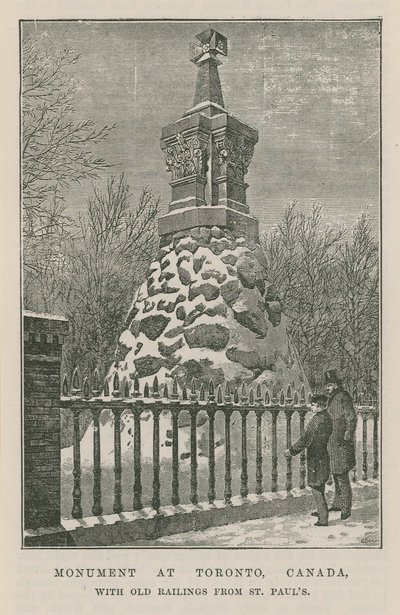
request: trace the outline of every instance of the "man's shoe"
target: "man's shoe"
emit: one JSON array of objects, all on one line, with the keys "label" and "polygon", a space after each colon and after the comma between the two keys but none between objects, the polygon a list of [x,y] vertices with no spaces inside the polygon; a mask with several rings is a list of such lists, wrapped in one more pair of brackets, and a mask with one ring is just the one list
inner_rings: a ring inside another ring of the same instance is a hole
[{"label": "man's shoe", "polygon": [[316,511],[312,512],[311,511],[311,516],[319,517],[318,516],[318,512]]},{"label": "man's shoe", "polygon": [[341,520],[345,520],[349,518],[351,515],[351,510],[350,512],[342,513],[341,516]]},{"label": "man's shoe", "polygon": [[336,507],[332,506],[328,509],[329,512],[340,511],[341,511],[341,508]]},{"label": "man's shoe", "polygon": [[324,527],[328,526],[328,523],[322,523],[319,521],[318,521],[313,525],[319,527],[324,526]]}]

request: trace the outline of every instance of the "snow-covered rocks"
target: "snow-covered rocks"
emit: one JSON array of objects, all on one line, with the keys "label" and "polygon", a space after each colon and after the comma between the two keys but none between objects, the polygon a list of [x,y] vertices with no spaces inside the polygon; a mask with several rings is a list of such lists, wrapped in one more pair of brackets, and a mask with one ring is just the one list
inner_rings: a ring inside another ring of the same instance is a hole
[{"label": "snow-covered rocks", "polygon": [[225,380],[236,382],[240,380],[298,387],[306,380],[286,330],[286,324],[279,299],[265,275],[266,263],[259,245],[242,237],[236,237],[228,229],[199,227],[164,238],[156,260],[150,266],[146,280],[137,292],[129,313],[126,331],[121,335],[114,368],[118,369],[121,380],[137,377],[144,381],[140,387],[157,375],[159,382],[170,382],[176,377],[180,386],[189,385],[192,378],[205,382],[213,378],[215,385]]}]

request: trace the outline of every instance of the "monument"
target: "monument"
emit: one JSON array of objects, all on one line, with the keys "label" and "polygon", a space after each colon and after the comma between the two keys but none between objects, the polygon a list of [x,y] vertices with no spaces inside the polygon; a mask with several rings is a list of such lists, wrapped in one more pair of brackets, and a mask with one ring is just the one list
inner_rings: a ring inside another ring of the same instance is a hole
[{"label": "monument", "polygon": [[268,280],[267,264],[259,243],[258,221],[250,212],[246,197],[247,186],[245,179],[258,139],[258,131],[231,115],[225,107],[218,70],[220,56],[228,56],[228,42],[226,37],[210,28],[197,36],[199,43],[193,46],[191,59],[198,69],[193,107],[162,130],[161,147],[165,155],[166,167],[171,174],[171,200],[168,213],[159,219],[160,248],[156,258],[150,266],[146,279],[136,293],[117,349],[115,365],[121,380],[132,381],[139,377],[142,389],[146,381],[151,385],[155,375],[161,383],[177,379],[179,386],[189,386],[193,378],[207,385],[211,378],[216,386],[226,380],[235,385],[242,382],[264,384],[281,388],[289,384],[299,389],[306,379],[287,331],[286,320],[278,294]]}]

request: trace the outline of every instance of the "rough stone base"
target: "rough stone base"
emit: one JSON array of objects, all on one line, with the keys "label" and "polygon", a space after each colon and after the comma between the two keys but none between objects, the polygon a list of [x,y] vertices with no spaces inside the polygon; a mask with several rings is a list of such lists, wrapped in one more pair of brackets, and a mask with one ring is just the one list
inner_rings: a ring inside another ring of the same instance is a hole
[{"label": "rough stone base", "polygon": [[177,232],[183,230],[199,227],[209,227],[216,226],[224,228],[225,227],[255,241],[259,241],[259,234],[258,230],[259,224],[257,219],[250,215],[242,213],[226,207],[212,206],[207,206],[203,207],[194,207],[171,212],[158,219],[158,231],[160,236]]},{"label": "rough stone base", "polygon": [[[306,490],[293,489],[289,495],[284,491],[274,493],[265,493],[260,496],[252,495],[247,498],[233,497],[231,506],[217,500],[213,506],[203,502],[197,505],[164,506],[160,508],[159,514],[149,508],[136,512],[127,512],[119,515],[115,514],[101,517],[89,517],[79,520],[64,520],[59,528],[26,531],[24,543],[26,547],[58,547],[62,546],[89,547],[113,546],[126,544],[141,540],[153,540],[162,536],[220,526],[242,521],[311,510],[315,503],[311,491],[308,487]],[[361,491],[364,499],[377,498],[379,492],[378,481],[372,479],[367,481],[359,481],[353,484],[353,491]],[[327,492],[332,491],[333,487],[327,486]]]}]

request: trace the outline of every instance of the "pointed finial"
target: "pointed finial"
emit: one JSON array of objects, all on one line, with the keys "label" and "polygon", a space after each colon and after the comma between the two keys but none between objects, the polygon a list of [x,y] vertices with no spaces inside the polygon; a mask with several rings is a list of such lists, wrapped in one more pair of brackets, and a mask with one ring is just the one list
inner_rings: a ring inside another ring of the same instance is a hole
[{"label": "pointed finial", "polygon": [[209,382],[209,389],[208,400],[211,402],[215,400],[214,382],[211,380]]},{"label": "pointed finial", "polygon": [[76,395],[77,394],[80,392],[80,380],[78,368],[76,367],[73,373],[72,380],[72,393]]},{"label": "pointed finial", "polygon": [[87,378],[86,376],[84,381],[83,388],[83,394],[85,399],[89,399],[90,397],[90,388],[88,376]]},{"label": "pointed finial", "polygon": [[173,381],[172,394],[172,399],[178,399],[179,397],[178,388],[178,384],[176,376],[175,376]]},{"label": "pointed finial", "polygon": [[254,393],[253,388],[250,389],[249,398],[249,403],[250,405],[254,405]]},{"label": "pointed finial", "polygon": [[225,393],[225,403],[230,403],[231,401],[231,397],[230,386],[229,381],[226,382]]},{"label": "pointed finial", "polygon": [[104,382],[104,386],[103,393],[105,397],[109,397],[110,395],[110,391],[108,379],[106,378]]},{"label": "pointed finial", "polygon": [[205,394],[204,385],[205,384],[201,383],[200,390],[200,401],[205,401]]},{"label": "pointed finial", "polygon": [[217,404],[221,404],[223,403],[222,390],[221,385],[218,385],[217,392]]},{"label": "pointed finial", "polygon": [[140,384],[138,376],[137,375],[134,377],[134,381],[133,392],[134,397],[139,397],[140,395]]},{"label": "pointed finial", "polygon": [[64,375],[62,386],[62,395],[64,396],[68,396],[69,392],[68,382],[67,375]]},{"label": "pointed finial", "polygon": [[144,398],[148,398],[150,397],[149,390],[149,386],[147,382],[146,381],[144,388],[144,395],[143,393]]},{"label": "pointed finial", "polygon": [[98,396],[100,391],[100,377],[98,369],[96,368],[93,373],[93,379],[92,392],[93,396]]},{"label": "pointed finial", "polygon": [[119,386],[120,384],[118,372],[117,371],[114,373],[113,382],[113,390],[112,394],[114,397],[118,397],[120,394],[120,390]]},{"label": "pointed finial", "polygon": [[190,396],[192,401],[196,401],[197,399],[196,385],[195,378],[193,378],[191,384],[191,394]]},{"label": "pointed finial", "polygon": [[224,108],[224,104],[220,80],[218,72],[218,67],[221,63],[217,56],[222,55],[226,56],[228,52],[227,38],[211,28],[210,28],[197,35],[200,44],[196,43],[192,45],[191,52],[191,61],[196,64],[199,70],[197,78],[194,106],[198,105],[205,102],[212,102]]},{"label": "pointed finial", "polygon": [[267,387],[266,389],[264,403],[266,406],[271,404],[269,389]]},{"label": "pointed finial", "polygon": [[158,398],[160,397],[159,390],[159,384],[157,376],[155,376],[153,382],[153,389],[152,394],[153,398]]},{"label": "pointed finial", "polygon": [[239,388],[235,387],[234,392],[234,404],[239,404],[239,394],[238,389]]},{"label": "pointed finial", "polygon": [[125,398],[129,398],[130,396],[130,383],[128,379],[126,379],[124,385],[124,396]]}]

